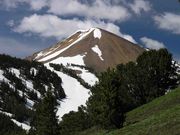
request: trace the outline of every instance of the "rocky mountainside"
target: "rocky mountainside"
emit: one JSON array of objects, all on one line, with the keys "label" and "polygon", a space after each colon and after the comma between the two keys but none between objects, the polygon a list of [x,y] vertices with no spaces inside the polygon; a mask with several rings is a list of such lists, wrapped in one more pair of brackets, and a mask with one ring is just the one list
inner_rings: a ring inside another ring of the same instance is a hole
[{"label": "rocky mountainside", "polygon": [[0,55],[0,117],[4,117],[5,114],[10,121],[26,130],[30,130],[30,123],[32,119],[34,111],[34,107],[42,98],[48,90],[51,90],[60,104],[58,107],[57,113],[60,121],[64,114],[68,113],[71,111],[77,111],[79,105],[86,105],[86,102],[90,95],[90,89],[98,80],[98,73],[105,70],[110,67],[112,68],[121,63],[126,63],[130,61],[135,61],[138,56],[144,51],[144,49],[118,36],[104,30],[97,28],[93,28],[84,31],[82,30],[77,32],[71,36],[53,46],[27,57],[27,60],[23,60],[4,55]]},{"label": "rocky mountainside", "polygon": [[76,33],[64,40],[51,47],[36,53],[26,59],[33,60],[34,60],[45,63],[53,63],[66,65],[67,64],[74,64],[81,65],[92,68],[93,69],[97,72],[103,71],[107,69],[109,67],[114,67],[118,64],[122,63],[126,63],[130,61],[135,61],[138,55],[139,56],[144,50],[144,49],[114,34],[99,28],[90,28],[92,29],[77,31]]},{"label": "rocky mountainside", "polygon": [[62,86],[64,89],[67,98],[61,102],[61,106],[58,112],[58,114],[60,117],[72,110],[77,111],[79,105],[85,105],[90,93],[90,87],[94,85],[98,80],[97,76],[96,78],[97,73],[104,71],[108,68],[112,68],[121,63],[126,63],[130,61],[135,61],[138,56],[144,51],[144,49],[135,44],[132,43],[114,34],[99,28],[92,28],[88,30],[80,30],[76,32],[64,40],[59,42],[55,45],[41,51],[33,54],[33,55],[26,58],[31,61],[37,61],[43,63],[47,68],[56,73],[57,73],[62,80]]}]

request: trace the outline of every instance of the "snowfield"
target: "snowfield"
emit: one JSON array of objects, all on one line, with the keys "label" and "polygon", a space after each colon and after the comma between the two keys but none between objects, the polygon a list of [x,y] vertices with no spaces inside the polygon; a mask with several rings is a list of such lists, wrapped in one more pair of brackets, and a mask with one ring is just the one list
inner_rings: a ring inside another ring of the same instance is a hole
[{"label": "snowfield", "polygon": [[70,112],[71,111],[76,111],[78,110],[78,106],[83,105],[85,105],[86,102],[90,95],[90,93],[89,95],[90,90],[85,88],[75,79],[61,72],[55,70],[48,65],[50,64],[45,64],[46,67],[51,70],[58,74],[59,77],[61,77],[63,83],[62,86],[64,90],[67,97],[62,101],[60,102],[60,106],[58,108],[57,115],[59,116],[59,120],[61,120],[61,117],[65,114]]},{"label": "snowfield", "polygon": [[[57,56],[71,47],[75,44],[82,40],[83,39],[88,35],[95,29],[93,28],[89,29],[88,31],[82,32],[79,36],[79,38],[72,43],[70,44],[66,47],[58,51],[54,52],[54,53],[47,56],[37,61],[39,61],[40,62],[49,60]],[[43,55],[41,51],[40,54],[37,54],[38,58],[39,57]]]},{"label": "snowfield", "polygon": [[97,83],[95,82],[98,82],[98,78],[92,73],[91,74],[88,70],[80,68],[80,67],[69,66],[68,68],[75,70],[77,70],[83,72],[78,75],[87,83],[91,86],[93,86]]},{"label": "snowfield", "polygon": [[79,55],[71,57],[60,57],[56,59],[51,61],[51,63],[59,64],[63,64],[65,66],[70,63],[70,64],[74,64],[86,66],[85,65],[83,58],[87,55],[85,54],[83,55]]}]

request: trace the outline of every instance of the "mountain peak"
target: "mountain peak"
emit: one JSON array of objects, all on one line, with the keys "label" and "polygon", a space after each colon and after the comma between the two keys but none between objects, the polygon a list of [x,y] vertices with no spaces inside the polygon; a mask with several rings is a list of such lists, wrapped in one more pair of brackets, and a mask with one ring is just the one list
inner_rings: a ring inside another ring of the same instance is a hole
[{"label": "mountain peak", "polygon": [[30,57],[27,58],[30,60],[34,60],[45,63],[51,63],[67,65],[68,64],[74,64],[81,65],[93,68],[97,72],[106,70],[109,66],[111,68],[116,66],[118,64],[122,63],[126,63],[130,61],[135,61],[138,55],[142,53],[144,49],[112,33],[102,29],[98,28],[91,28],[87,30],[80,30],[75,33],[64,40],[51,47],[36,53]]},{"label": "mountain peak", "polygon": [[[100,39],[102,34],[101,33],[101,29],[96,27],[92,27],[92,28],[85,30],[79,30],[74,33],[81,33],[81,35],[80,36],[84,34],[87,36],[89,34],[93,32],[94,36],[94,38],[99,38]],[[74,34],[73,33],[73,35],[74,35]]]}]

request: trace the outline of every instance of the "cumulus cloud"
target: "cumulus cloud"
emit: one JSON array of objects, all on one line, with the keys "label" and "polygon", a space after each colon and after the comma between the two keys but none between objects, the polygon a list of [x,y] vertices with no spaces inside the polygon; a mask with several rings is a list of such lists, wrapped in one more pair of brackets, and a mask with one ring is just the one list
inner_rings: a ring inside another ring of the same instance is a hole
[{"label": "cumulus cloud", "polygon": [[37,51],[38,49],[39,51],[39,48],[33,47],[27,44],[22,43],[14,39],[10,38],[6,38],[0,37],[0,54],[3,54],[5,52],[7,54],[14,56],[23,58],[24,57],[28,55],[31,55],[32,53]]},{"label": "cumulus cloud", "polygon": [[43,37],[55,37],[59,40],[68,36],[74,32],[80,29],[88,29],[94,27],[98,27],[109,31],[118,35],[131,41],[135,43],[135,40],[129,35],[123,34],[120,32],[120,28],[116,25],[112,23],[107,23],[103,21],[97,20],[98,21],[92,20],[87,20],[71,19],[63,19],[58,17],[54,15],[44,14],[46,15],[39,15],[35,14],[28,17],[24,17],[18,26],[14,28],[14,31],[20,33],[28,33],[28,32],[37,34]]},{"label": "cumulus cloud", "polygon": [[140,12],[147,12],[151,10],[151,5],[149,1],[141,0],[134,0],[134,2],[130,4],[129,5],[132,10],[133,11],[135,11],[133,12],[139,15],[142,13]]},{"label": "cumulus cloud", "polygon": [[131,16],[131,12],[129,8],[137,14],[140,15],[142,11],[146,12],[150,10],[151,6],[150,3],[144,0],[133,0],[133,4],[128,1],[122,0],[99,0],[83,1],[83,2],[79,0],[12,0],[1,0],[0,5],[3,5],[8,8],[14,8],[21,4],[28,4],[32,10],[36,10],[34,11],[40,10],[44,7],[46,7],[47,8],[46,13],[52,13],[56,15],[63,16],[75,16],[94,19],[109,20],[113,22],[113,21],[117,21],[119,22],[124,21],[130,18]]},{"label": "cumulus cloud", "polygon": [[29,2],[30,6],[32,10],[39,10],[46,6],[47,6],[48,2],[48,0],[29,0],[25,2]]},{"label": "cumulus cloud", "polygon": [[129,41],[135,44],[137,44],[137,43],[134,38],[130,35],[124,34],[121,33],[120,36]]},{"label": "cumulus cloud", "polygon": [[104,19],[114,21],[122,21],[127,20],[130,16],[129,10],[119,4],[114,5],[113,3],[112,5],[112,0],[93,0],[92,2],[88,2],[91,4],[85,3],[80,2],[82,1],[76,0],[2,0],[0,3],[0,5],[2,5],[8,9],[11,8],[15,8],[19,6],[17,5],[24,4],[28,4],[32,10],[39,10],[43,8],[43,7],[47,7],[48,10],[47,11],[48,13],[52,13],[56,15],[65,16],[70,15],[68,16],[75,15],[80,17],[89,18]]},{"label": "cumulus cloud", "polygon": [[157,50],[161,48],[165,48],[165,45],[163,43],[153,39],[145,37],[143,37],[140,39],[143,44],[144,44],[146,48],[152,49],[156,49]]},{"label": "cumulus cloud", "polygon": [[129,18],[130,16],[130,14],[128,10],[124,7],[120,5],[113,5],[110,0],[104,1],[106,0],[96,0],[92,3],[90,4],[86,4],[79,2],[81,1],[69,0],[51,0],[49,6],[49,12],[52,13],[59,15],[76,15],[88,18],[107,19],[113,21],[123,21]]},{"label": "cumulus cloud", "polygon": [[[31,9],[36,11],[40,10],[44,7],[46,7],[45,14],[41,15],[34,14],[28,17],[25,17],[21,20],[19,25],[14,26],[15,24],[13,20],[11,20],[7,23],[10,27],[14,27],[13,31],[20,33],[33,34],[37,34],[42,37],[55,37],[59,40],[68,36],[74,31],[81,29],[88,29],[92,27],[99,27],[112,32],[134,43],[136,43],[132,36],[125,34],[120,32],[120,27],[113,23],[116,21],[120,22],[126,20],[130,18],[131,14],[128,6],[123,6],[126,4],[130,4],[124,0],[93,0],[89,1],[71,0],[16,0],[10,1],[12,0],[2,0],[4,4],[8,7],[14,8],[23,3],[25,3],[29,5]],[[139,4],[135,2],[133,4],[136,8],[138,13],[139,12],[146,9],[141,6],[137,6],[144,4]],[[63,19],[65,15],[69,19]],[[72,18],[72,16],[75,17],[76,18]],[[143,1],[145,0],[140,0]]]},{"label": "cumulus cloud", "polygon": [[154,16],[154,20],[157,26],[161,29],[167,30],[172,32],[176,34],[180,34],[180,14],[175,14],[167,12],[161,15]]}]

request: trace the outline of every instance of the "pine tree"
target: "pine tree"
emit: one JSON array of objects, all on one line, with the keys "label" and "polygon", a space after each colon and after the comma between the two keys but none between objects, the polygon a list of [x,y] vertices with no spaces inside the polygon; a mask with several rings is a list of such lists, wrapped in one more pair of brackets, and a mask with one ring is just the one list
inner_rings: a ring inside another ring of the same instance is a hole
[{"label": "pine tree", "polygon": [[66,114],[62,117],[62,121],[59,124],[61,131],[60,131],[62,135],[74,135],[81,131],[85,130],[91,127],[91,120],[88,115],[86,111],[86,107],[82,106],[80,106],[79,108],[78,106],[78,110],[77,112],[71,111],[67,114]]},{"label": "pine tree", "polygon": [[102,126],[106,128],[111,128],[114,124],[117,128],[121,127],[124,119],[124,113],[136,107],[149,102],[154,99],[165,94],[168,90],[177,86],[178,82],[178,78],[175,65],[172,62],[172,55],[165,49],[161,49],[157,51],[156,50],[152,50],[145,52],[140,56],[138,58],[136,63],[130,62],[125,65],[118,65],[116,70],[108,70],[102,73],[99,77],[99,83],[94,86],[91,90],[92,94],[87,103],[87,107],[88,113],[92,120],[94,125],[98,125]]},{"label": "pine tree", "polygon": [[57,103],[55,98],[50,91],[48,91],[44,98],[37,106],[35,120],[35,124],[36,134],[39,135],[57,135],[59,134],[58,127],[58,120],[56,114],[57,110],[56,105],[57,107]]},{"label": "pine tree", "polygon": [[97,84],[91,89],[92,95],[87,103],[88,111],[90,116],[93,121],[93,124],[98,125],[99,125],[104,128],[111,128],[115,126],[115,127],[119,128],[121,127],[124,120],[124,116],[123,103],[121,99],[118,96],[119,91],[117,90],[119,86],[117,86],[117,81],[115,78],[116,74],[115,70],[112,70],[108,69],[107,71],[102,73],[99,77],[99,83]]},{"label": "pine tree", "polygon": [[175,66],[172,62],[172,55],[166,50],[168,49],[161,49],[157,51],[153,50],[146,52],[143,53],[137,60],[137,70],[136,74],[138,79],[136,79],[134,84],[138,85],[139,89],[139,91],[137,88],[135,92],[137,97],[140,95],[137,93],[141,93],[142,94],[140,98],[141,98],[141,104],[147,103],[148,102],[157,97],[164,95],[166,91],[177,86],[177,82],[178,80]]}]

